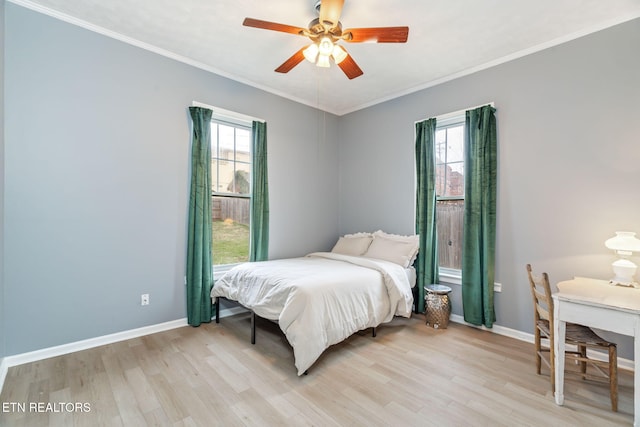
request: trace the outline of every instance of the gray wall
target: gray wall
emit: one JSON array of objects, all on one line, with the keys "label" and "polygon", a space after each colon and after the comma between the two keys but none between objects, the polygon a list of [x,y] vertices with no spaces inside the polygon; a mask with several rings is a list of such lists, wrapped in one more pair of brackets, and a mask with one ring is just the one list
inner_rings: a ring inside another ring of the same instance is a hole
[{"label": "gray wall", "polygon": [[[618,230],[640,231],[640,119],[640,54],[640,19],[632,21],[520,59],[342,117],[340,121],[340,232],[381,229],[405,233],[413,232],[414,210],[414,121],[494,101],[497,110],[499,161],[496,280],[503,285],[502,293],[496,295],[497,324],[526,332],[533,332],[531,300],[524,266],[530,262],[537,271],[547,271],[554,283],[578,275],[609,279],[612,275],[610,264],[616,259],[602,244]],[[460,286],[454,286],[454,313],[461,314]],[[622,351],[626,357],[633,358],[633,352]],[[628,340],[618,337],[626,347]]]},{"label": "gray wall", "polygon": [[[338,234],[337,117],[321,112],[8,3],[6,7],[5,70],[5,216],[4,220],[5,264],[4,300],[6,351],[7,356],[186,317],[184,275],[189,166],[190,122],[187,108],[194,100],[267,120],[271,206],[271,258],[293,256],[320,249],[330,249]],[[151,304],[142,308],[139,303],[141,293],[149,293]]]},{"label": "gray wall", "polygon": [[4,21],[5,15],[5,0],[0,0],[0,171],[1,169],[0,178],[0,362],[5,355],[5,339],[6,335],[5,330],[4,287],[5,289],[4,268],[4,174],[4,80],[4,43],[5,25]]}]

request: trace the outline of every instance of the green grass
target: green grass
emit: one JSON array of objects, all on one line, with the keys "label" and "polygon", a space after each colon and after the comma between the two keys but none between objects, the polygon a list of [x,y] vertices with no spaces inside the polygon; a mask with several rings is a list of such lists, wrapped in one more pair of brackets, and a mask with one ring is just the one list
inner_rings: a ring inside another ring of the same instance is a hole
[{"label": "green grass", "polygon": [[213,221],[212,228],[212,253],[214,265],[229,264],[248,261],[249,257],[249,226],[238,223],[235,223],[228,220],[227,222],[223,221]]}]

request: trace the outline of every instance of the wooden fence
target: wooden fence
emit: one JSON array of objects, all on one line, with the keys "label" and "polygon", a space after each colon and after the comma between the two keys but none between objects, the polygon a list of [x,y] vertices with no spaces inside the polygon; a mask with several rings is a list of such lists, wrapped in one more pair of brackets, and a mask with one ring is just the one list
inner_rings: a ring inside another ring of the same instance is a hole
[{"label": "wooden fence", "polygon": [[[463,229],[464,200],[437,201],[436,212],[436,219],[438,231],[438,241],[439,263],[441,267],[456,269],[461,269],[461,261]],[[229,219],[242,224],[249,225],[250,217],[250,202],[248,198],[221,197],[214,196],[212,199],[212,217],[214,221],[222,221]]]},{"label": "wooden fence", "polygon": [[229,219],[245,225],[249,225],[250,219],[250,198],[221,197],[213,196],[212,199],[212,217],[213,221],[223,221]]},{"label": "wooden fence", "polygon": [[436,204],[436,221],[438,233],[438,248],[439,266],[453,269],[461,269],[461,256],[462,250],[463,228],[464,200],[448,200],[446,201],[438,201]]}]

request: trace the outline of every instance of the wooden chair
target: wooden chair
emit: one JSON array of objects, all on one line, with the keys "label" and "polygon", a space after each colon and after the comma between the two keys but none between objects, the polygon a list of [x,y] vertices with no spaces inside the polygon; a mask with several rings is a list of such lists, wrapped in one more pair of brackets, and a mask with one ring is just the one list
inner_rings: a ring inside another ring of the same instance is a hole
[{"label": "wooden chair", "polygon": [[[580,364],[580,372],[575,372],[584,379],[599,380],[608,380],[610,388],[610,394],[612,411],[617,412],[618,406],[617,345],[601,338],[586,326],[566,323],[566,343],[577,350],[566,350],[567,360],[573,360]],[[548,275],[544,273],[539,277],[534,275],[530,264],[526,264],[527,271],[533,299],[535,328],[534,330],[537,374],[541,374],[541,362],[544,362],[550,371],[552,390],[555,394],[555,370],[554,366],[553,303]],[[606,350],[608,354],[608,361],[589,358],[586,349]],[[587,372],[587,365],[592,366],[597,371],[597,376]],[[541,341],[542,337],[548,339],[549,347],[543,347]]]}]

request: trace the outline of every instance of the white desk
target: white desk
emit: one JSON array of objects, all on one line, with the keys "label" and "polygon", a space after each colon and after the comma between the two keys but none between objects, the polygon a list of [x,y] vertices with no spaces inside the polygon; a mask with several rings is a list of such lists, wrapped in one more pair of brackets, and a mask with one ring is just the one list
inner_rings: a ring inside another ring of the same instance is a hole
[{"label": "white desk", "polygon": [[640,289],[610,285],[607,281],[577,277],[572,280],[558,283],[559,292],[553,295],[554,303],[554,328],[555,340],[554,345],[555,361],[555,399],[558,406],[563,404],[566,322],[575,323],[599,329],[606,330],[634,337],[634,426],[640,427],[640,374],[640,354]]}]

